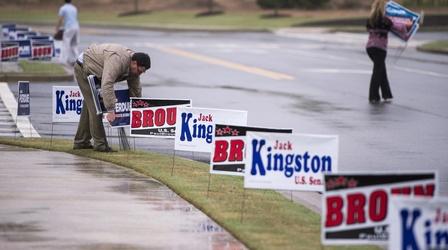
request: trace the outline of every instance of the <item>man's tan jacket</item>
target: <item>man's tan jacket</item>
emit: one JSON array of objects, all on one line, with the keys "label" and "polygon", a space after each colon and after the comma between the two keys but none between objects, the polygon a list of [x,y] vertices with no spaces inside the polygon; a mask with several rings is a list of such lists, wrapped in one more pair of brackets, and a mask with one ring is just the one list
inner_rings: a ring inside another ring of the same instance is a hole
[{"label": "man's tan jacket", "polygon": [[130,76],[130,66],[131,58],[134,52],[131,50],[121,45],[115,44],[92,44],[84,51],[83,62],[83,70],[88,74],[92,74],[101,79],[101,87],[104,105],[109,112],[115,109],[116,98],[114,90],[114,83],[126,80],[128,84],[130,97],[141,97],[141,88],[139,76]]}]

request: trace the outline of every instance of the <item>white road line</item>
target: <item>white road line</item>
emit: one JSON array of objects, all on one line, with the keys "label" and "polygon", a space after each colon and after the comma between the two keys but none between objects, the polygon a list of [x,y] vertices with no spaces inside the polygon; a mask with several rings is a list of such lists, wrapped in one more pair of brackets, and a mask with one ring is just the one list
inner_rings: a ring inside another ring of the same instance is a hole
[{"label": "white road line", "polygon": [[369,75],[373,72],[370,70],[358,70],[346,69],[324,68],[315,68],[313,69],[304,69],[300,71],[305,72],[318,73],[337,74],[365,74]]},{"label": "white road line", "polygon": [[3,82],[0,82],[0,97],[11,115],[14,121],[16,121],[16,125],[21,134],[25,137],[41,137],[35,129],[27,116],[17,116],[17,103],[16,99],[13,94],[9,88],[7,83]]},{"label": "white road line", "polygon": [[419,74],[431,76],[435,77],[448,78],[448,75],[446,74],[439,73],[430,71],[423,70],[417,69],[409,68],[398,66],[393,66],[393,68],[407,72]]}]

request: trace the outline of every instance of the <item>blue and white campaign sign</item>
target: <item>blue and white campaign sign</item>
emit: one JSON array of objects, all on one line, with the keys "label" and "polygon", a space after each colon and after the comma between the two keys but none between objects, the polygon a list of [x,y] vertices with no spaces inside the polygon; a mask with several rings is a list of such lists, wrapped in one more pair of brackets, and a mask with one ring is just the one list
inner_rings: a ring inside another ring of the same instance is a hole
[{"label": "blue and white campaign sign", "polygon": [[18,81],[18,102],[17,116],[29,116],[30,114],[30,99],[29,82],[27,81]]},{"label": "blue and white campaign sign", "polygon": [[52,122],[58,123],[62,123],[79,122],[80,115],[82,110],[83,98],[82,94],[78,86],[53,86],[52,95]]},{"label": "blue and white campaign sign", "polygon": [[282,129],[270,128],[256,127],[240,126],[220,124],[215,124],[215,139],[213,144],[213,148],[210,161],[210,173],[213,174],[244,176],[245,166],[245,154],[246,150],[245,139],[248,131],[252,131],[274,133],[286,133],[291,134],[293,129]]},{"label": "blue and white campaign sign", "polygon": [[390,218],[390,235],[388,248],[391,250],[405,250],[410,249],[414,250],[439,249],[448,249],[448,199],[436,197],[430,200],[426,199],[415,199],[394,198],[389,206]]},{"label": "blue and white campaign sign", "polygon": [[185,107],[179,107],[177,111],[175,134],[175,150],[180,150],[196,152],[211,152],[212,148],[212,142],[214,141],[215,125],[217,123],[246,126],[247,122],[247,111],[215,109],[199,108]]},{"label": "blue and white campaign sign", "polygon": [[30,58],[31,56],[31,40],[13,40],[16,41],[18,43],[19,49],[19,57],[22,58]]},{"label": "blue and white campaign sign", "polygon": [[17,40],[24,40],[31,39],[31,37],[39,36],[38,35],[38,33],[34,31],[26,31],[24,32],[18,33],[17,36]]},{"label": "blue and white campaign sign", "polygon": [[177,120],[177,111],[178,107],[190,107],[192,102],[190,99],[170,99],[148,98],[131,98],[131,118],[130,135],[138,137],[175,138],[175,128]]},{"label": "blue and white campaign sign", "polygon": [[421,16],[418,14],[409,10],[408,9],[393,1],[388,1],[385,7],[385,14],[394,24],[392,28],[391,27],[391,32],[399,38],[404,41],[408,41],[417,31],[419,27],[419,23]]},{"label": "blue and white campaign sign", "polygon": [[8,39],[11,40],[16,40],[19,38],[17,37],[19,33],[28,32],[32,30],[28,27],[19,27],[15,26],[13,27],[9,27],[8,30]]},{"label": "blue and white campaign sign", "polygon": [[338,136],[327,135],[288,134],[272,133],[248,132],[246,136],[246,143],[247,149],[246,154],[244,188],[283,190],[324,191],[324,185],[323,173],[330,173],[337,172],[338,168]]},{"label": "blue and white campaign sign", "polygon": [[324,245],[347,245],[374,244],[383,245],[387,244],[389,239],[397,239],[389,237],[389,225],[390,217],[394,216],[389,211],[388,205],[392,197],[396,196],[417,198],[420,197],[432,197],[436,195],[437,191],[437,177],[435,172],[402,172],[398,173],[336,173],[325,174],[325,190],[322,201],[321,239]]},{"label": "blue and white campaign sign", "polygon": [[10,31],[15,30],[16,26],[16,24],[2,24],[2,33],[4,37],[8,37]]},{"label": "blue and white campaign sign", "polygon": [[117,89],[116,88],[115,93],[117,100],[115,106],[115,111],[116,119],[112,122],[109,124],[113,127],[122,127],[129,126],[130,124],[130,104],[129,91],[126,87],[122,89]]}]

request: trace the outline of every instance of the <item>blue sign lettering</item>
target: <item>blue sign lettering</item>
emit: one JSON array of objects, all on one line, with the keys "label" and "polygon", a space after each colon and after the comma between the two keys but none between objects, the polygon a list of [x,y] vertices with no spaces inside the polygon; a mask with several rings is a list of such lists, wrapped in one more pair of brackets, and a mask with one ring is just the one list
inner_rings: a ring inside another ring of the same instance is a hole
[{"label": "blue sign lettering", "polygon": [[56,93],[56,114],[64,114],[68,111],[75,111],[78,115],[81,114],[82,106],[82,99],[69,99],[69,95],[65,95],[65,91],[61,90],[57,90]]},{"label": "blue sign lettering", "polygon": [[417,219],[421,214],[420,210],[415,209],[412,213],[412,217],[410,218],[411,222],[409,224],[408,221],[408,217],[410,214],[408,210],[403,209],[400,213],[401,219],[402,219],[402,223],[401,223],[403,231],[402,244],[404,250],[408,249],[408,245],[409,246],[413,249],[418,249],[418,247],[415,236],[414,231],[414,229],[415,223]]},{"label": "blue sign lettering", "polygon": [[263,139],[259,141],[256,139],[252,139],[252,158],[251,175],[257,175],[257,173],[262,176],[266,175],[266,171],[277,171],[284,172],[284,175],[289,178],[293,176],[295,172],[303,172],[307,173],[311,171],[312,173],[325,172],[332,172],[332,160],[331,156],[323,155],[325,156],[320,156],[316,155],[310,156],[308,152],[301,154],[271,153],[272,149],[269,145],[266,149],[267,152],[265,162],[263,160],[263,155],[261,152],[267,141]]},{"label": "blue sign lettering", "polygon": [[[198,120],[197,119],[193,119],[192,125],[191,127],[190,121],[193,115],[192,113],[182,113],[181,116],[182,120],[181,121],[181,134],[180,138],[181,142],[186,140],[190,142],[195,138],[200,138],[205,139],[207,143],[211,143],[212,142],[213,130],[213,125],[197,124]],[[192,132],[191,130],[192,127]]]}]

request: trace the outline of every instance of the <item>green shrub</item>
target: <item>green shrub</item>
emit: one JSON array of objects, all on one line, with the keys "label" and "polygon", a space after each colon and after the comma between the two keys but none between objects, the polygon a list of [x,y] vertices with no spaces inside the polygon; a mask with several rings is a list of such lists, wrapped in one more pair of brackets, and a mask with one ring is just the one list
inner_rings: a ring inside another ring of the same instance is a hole
[{"label": "green shrub", "polygon": [[329,2],[329,0],[257,0],[257,3],[261,8],[266,9],[276,9],[281,8],[285,9],[292,8],[311,9],[315,9],[323,7],[325,4]]}]

